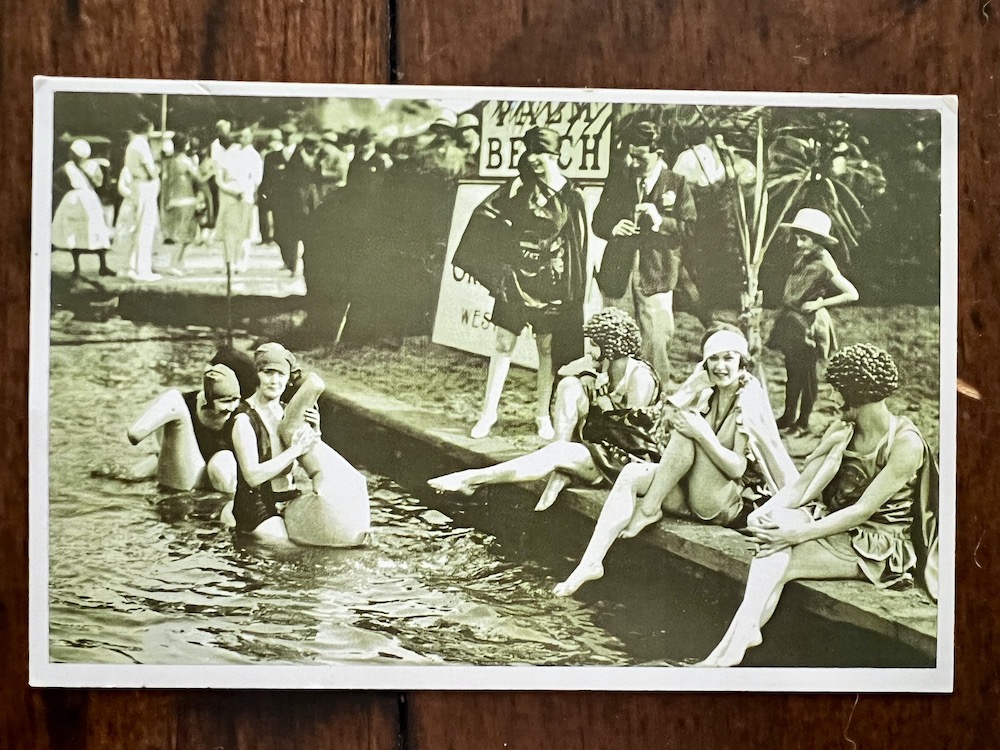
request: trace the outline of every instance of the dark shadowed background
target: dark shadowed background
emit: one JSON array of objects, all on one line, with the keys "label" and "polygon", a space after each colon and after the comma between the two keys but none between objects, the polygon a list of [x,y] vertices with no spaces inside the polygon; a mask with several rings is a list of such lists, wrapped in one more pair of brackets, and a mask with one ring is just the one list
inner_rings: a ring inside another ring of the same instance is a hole
[{"label": "dark shadowed background", "polygon": [[[0,748],[422,748],[596,748],[635,747],[732,748],[987,748],[998,734],[998,563],[997,464],[998,333],[986,322],[997,319],[999,271],[991,259],[998,231],[995,153],[1000,117],[1000,7],[981,0],[874,0],[862,4],[795,0],[540,0],[500,0],[475,4],[451,0],[248,0],[226,3],[215,0],[0,0],[0,87],[5,99],[0,118],[0,158],[4,211],[0,213],[0,312],[5,339],[3,393],[8,412],[0,428],[0,449],[6,469],[0,506],[0,547],[6,556],[0,584],[0,641],[6,645],[0,681]],[[519,85],[957,94],[961,101],[959,374],[981,397],[960,396],[955,695],[951,696],[834,696],[547,693],[316,693],[169,691],[34,690],[27,688],[27,381],[31,120],[31,77],[35,74],[324,82]]]}]

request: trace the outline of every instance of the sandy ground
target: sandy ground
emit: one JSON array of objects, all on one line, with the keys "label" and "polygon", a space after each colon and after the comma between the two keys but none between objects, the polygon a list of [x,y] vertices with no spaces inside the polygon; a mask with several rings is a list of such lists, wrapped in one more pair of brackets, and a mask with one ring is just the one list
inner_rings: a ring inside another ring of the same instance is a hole
[{"label": "sandy ground", "polygon": [[[421,337],[348,348],[313,350],[303,357],[335,376],[329,387],[336,389],[336,377],[390,394],[419,407],[436,411],[472,426],[478,416],[486,374],[486,359],[430,343],[427,338]],[[898,306],[889,308],[843,308],[832,311],[841,345],[858,342],[870,343],[886,348],[896,360],[901,372],[901,388],[889,399],[892,411],[912,418],[935,450],[939,443],[939,310],[935,307]],[[501,416],[494,432],[528,448],[537,444],[534,433],[534,372],[514,367],[511,372],[501,404]],[[790,453],[797,458],[805,457],[840,411],[830,386],[823,383],[808,434],[785,437]],[[697,361],[702,328],[695,318],[681,313],[672,353],[677,371],[676,384],[684,379]],[[785,374],[781,355],[768,349],[763,356],[771,402],[778,415],[783,404]],[[771,321],[765,320],[765,334]]]}]

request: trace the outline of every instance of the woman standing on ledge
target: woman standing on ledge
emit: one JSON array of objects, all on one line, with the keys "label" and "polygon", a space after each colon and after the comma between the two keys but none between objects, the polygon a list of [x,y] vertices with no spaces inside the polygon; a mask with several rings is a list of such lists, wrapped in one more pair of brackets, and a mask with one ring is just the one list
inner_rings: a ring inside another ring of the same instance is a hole
[{"label": "woman standing on ledge", "polygon": [[582,327],[586,277],[587,222],[582,193],[564,175],[559,165],[561,136],[549,128],[532,127],[523,136],[525,151],[518,164],[519,176],[504,184],[475,209],[452,261],[486,288],[496,300],[491,319],[497,330],[496,348],[490,360],[482,410],[470,436],[477,439],[488,436],[497,420],[499,403],[519,334],[529,325],[533,332],[538,354],[536,420],[538,437],[550,441],[555,435],[549,411],[555,370],[583,355]]},{"label": "woman standing on ledge", "polygon": [[587,549],[573,573],[553,590],[557,596],[570,596],[584,583],[604,575],[603,560],[616,539],[635,536],[639,531],[662,518],[663,512],[724,526],[740,525],[750,505],[746,495],[772,494],[797,476],[795,467],[781,443],[765,390],[749,371],[748,341],[737,330],[716,330],[703,343],[703,359],[687,382],[664,405],[663,420],[672,428],[659,463],[633,463],[624,467],[608,496]]},{"label": "woman standing on ledge", "polygon": [[828,379],[844,398],[844,422],[833,425],[810,457],[801,476],[748,517],[749,529],[761,547],[751,564],[744,599],[723,639],[701,666],[735,666],[743,660],[746,650],[761,643],[761,629],[775,611],[785,584],[793,580],[866,579],[883,589],[911,579],[916,571],[930,594],[937,599],[937,474],[934,458],[913,422],[890,412],[885,400],[898,386],[897,365],[885,351],[869,345],[852,345],[834,355],[828,367]]},{"label": "woman standing on ledge", "polygon": [[638,326],[627,313],[615,308],[608,308],[594,315],[584,327],[583,333],[590,346],[589,356],[563,368],[555,399],[555,440],[541,449],[521,457],[487,468],[467,470],[428,480],[428,484],[436,490],[471,494],[481,485],[529,481],[548,477],[548,483],[535,509],[540,511],[549,508],[573,477],[591,485],[614,481],[624,465],[635,460],[649,461],[658,459],[659,451],[653,435],[654,411],[644,409],[655,402],[659,394],[659,381],[649,364],[636,357],[642,343]]}]

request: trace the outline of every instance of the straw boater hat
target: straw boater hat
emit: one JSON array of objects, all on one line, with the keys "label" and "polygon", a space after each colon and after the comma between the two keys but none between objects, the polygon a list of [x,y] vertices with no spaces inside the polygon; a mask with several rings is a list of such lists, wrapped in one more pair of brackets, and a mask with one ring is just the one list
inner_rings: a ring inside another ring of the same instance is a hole
[{"label": "straw boater hat", "polygon": [[799,210],[791,223],[781,223],[781,227],[789,230],[807,233],[824,245],[833,245],[838,243],[837,239],[830,234],[832,226],[832,220],[826,213],[820,210],[811,208],[804,208]]},{"label": "straw boater hat", "polygon": [[469,111],[458,116],[456,126],[456,130],[462,130],[471,128],[474,129],[478,129],[480,125],[478,117]]}]

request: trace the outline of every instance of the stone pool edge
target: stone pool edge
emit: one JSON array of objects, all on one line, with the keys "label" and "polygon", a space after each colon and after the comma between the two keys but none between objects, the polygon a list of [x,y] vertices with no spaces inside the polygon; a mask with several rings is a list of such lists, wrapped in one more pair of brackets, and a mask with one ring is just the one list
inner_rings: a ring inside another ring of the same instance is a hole
[{"label": "stone pool edge", "polygon": [[[878,591],[867,583],[798,581],[788,585],[791,596],[786,599],[827,620],[849,624],[905,644],[934,659],[937,655],[937,610],[917,588],[901,591]],[[443,414],[418,407],[386,394],[338,379],[336,391],[328,390],[324,397],[328,405],[382,429],[403,434],[422,443],[445,463],[452,463],[456,466],[482,466],[508,459],[522,452],[508,438],[493,436],[480,441],[468,438],[466,425]],[[698,524],[678,519],[666,519],[644,531],[633,543],[650,544],[712,572],[745,582],[751,554],[746,538],[732,530]],[[607,491],[570,488],[560,496],[559,503],[591,519],[597,519]],[[530,489],[540,491],[540,486],[525,485]]]}]

